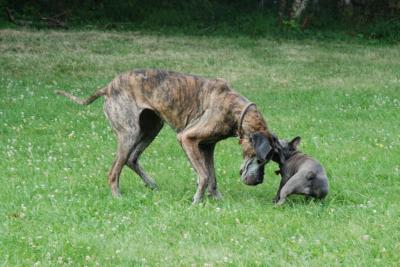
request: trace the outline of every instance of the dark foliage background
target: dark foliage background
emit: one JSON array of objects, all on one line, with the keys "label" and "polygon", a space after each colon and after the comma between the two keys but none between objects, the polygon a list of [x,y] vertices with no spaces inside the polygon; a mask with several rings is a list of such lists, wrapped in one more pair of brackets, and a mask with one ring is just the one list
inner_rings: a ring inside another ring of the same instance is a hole
[{"label": "dark foliage background", "polygon": [[[2,18],[2,25],[10,23],[36,27],[94,27],[104,29],[154,30],[175,31],[196,34],[212,33],[239,34],[247,34],[253,36],[262,36],[274,34],[284,34],[299,35],[343,33],[347,35],[394,41],[400,40],[400,0],[229,0],[191,0],[187,1],[169,0],[152,0],[148,1],[130,0],[60,0],[56,1],[48,0],[0,0],[0,8],[4,10]],[[10,13],[14,21],[9,19]]]}]

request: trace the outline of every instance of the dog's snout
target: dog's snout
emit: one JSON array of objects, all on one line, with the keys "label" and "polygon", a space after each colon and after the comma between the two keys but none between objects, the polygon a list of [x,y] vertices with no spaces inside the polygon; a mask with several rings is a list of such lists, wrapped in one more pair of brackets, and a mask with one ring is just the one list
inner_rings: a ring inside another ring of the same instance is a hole
[{"label": "dog's snout", "polygon": [[259,179],[261,178],[253,175],[251,175],[246,177],[245,177],[243,181],[246,185],[253,186],[257,185],[263,182],[263,179]]}]

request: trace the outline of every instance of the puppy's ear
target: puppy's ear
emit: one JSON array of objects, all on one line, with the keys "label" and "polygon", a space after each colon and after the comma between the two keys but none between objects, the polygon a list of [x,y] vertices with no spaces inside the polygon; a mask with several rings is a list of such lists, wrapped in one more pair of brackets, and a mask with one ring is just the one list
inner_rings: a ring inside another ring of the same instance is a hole
[{"label": "puppy's ear", "polygon": [[261,133],[256,133],[251,136],[251,141],[256,153],[257,159],[261,161],[265,161],[266,160],[269,153],[271,152],[272,148],[270,142],[265,134]]},{"label": "puppy's ear", "polygon": [[289,142],[289,145],[295,149],[297,149],[297,148],[301,141],[301,137],[299,136],[298,136],[294,138]]}]

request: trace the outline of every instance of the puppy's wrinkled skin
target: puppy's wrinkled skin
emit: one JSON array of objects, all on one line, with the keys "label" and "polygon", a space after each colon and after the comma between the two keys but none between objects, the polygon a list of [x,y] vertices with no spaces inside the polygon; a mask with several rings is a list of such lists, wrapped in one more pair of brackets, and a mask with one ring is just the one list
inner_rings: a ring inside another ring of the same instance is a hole
[{"label": "puppy's wrinkled skin", "polygon": [[[220,140],[237,135],[240,130],[244,161],[241,171],[241,178],[244,183],[250,185],[255,185],[263,182],[264,166],[271,158],[274,144],[272,137],[262,116],[255,106],[250,106],[243,115],[242,110],[249,105],[249,101],[230,88],[226,81],[222,79],[207,79],[196,76],[161,70],[136,70],[119,75],[107,86],[99,90],[85,100],[80,99],[63,91],[57,91],[58,94],[66,96],[78,104],[87,105],[101,96],[105,96],[104,110],[118,138],[118,148],[116,158],[109,173],[109,182],[113,196],[120,196],[119,183],[119,177],[124,164],[136,172],[143,180],[146,185],[152,188],[156,187],[155,181],[146,174],[139,164],[138,159],[142,152],[153,140],[166,122],[177,132],[177,138],[193,167],[199,176],[197,190],[193,198],[194,203],[200,203],[207,187],[211,196],[219,198],[220,194],[217,190],[213,157],[215,145]],[[239,130],[239,118],[243,116],[243,121]]]},{"label": "puppy's wrinkled skin", "polygon": [[279,145],[277,145],[277,153],[274,153],[273,160],[279,164],[280,168],[276,173],[281,175],[281,180],[277,194],[274,200],[278,205],[282,205],[290,194],[300,194],[313,197],[320,199],[324,198],[328,194],[329,188],[328,179],[325,171],[322,165],[314,159],[300,152],[297,148],[301,140],[300,136],[295,138],[289,142],[284,140],[279,140]]}]

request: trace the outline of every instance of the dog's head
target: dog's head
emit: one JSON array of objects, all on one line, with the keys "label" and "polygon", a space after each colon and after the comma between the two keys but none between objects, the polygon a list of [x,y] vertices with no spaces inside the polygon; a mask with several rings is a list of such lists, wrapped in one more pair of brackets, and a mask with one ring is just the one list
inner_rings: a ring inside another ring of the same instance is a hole
[{"label": "dog's head", "polygon": [[264,167],[266,163],[268,163],[276,152],[276,148],[278,143],[278,139],[273,135],[268,135],[262,132],[258,132],[244,138],[240,141],[242,146],[244,157],[244,161],[240,170],[241,180],[247,185],[257,185],[263,182],[264,176]]},{"label": "dog's head", "polygon": [[272,156],[272,160],[280,164],[282,164],[288,159],[296,152],[298,151],[298,145],[300,144],[301,138],[302,137],[298,136],[289,141],[281,139],[278,140],[275,151]]}]

